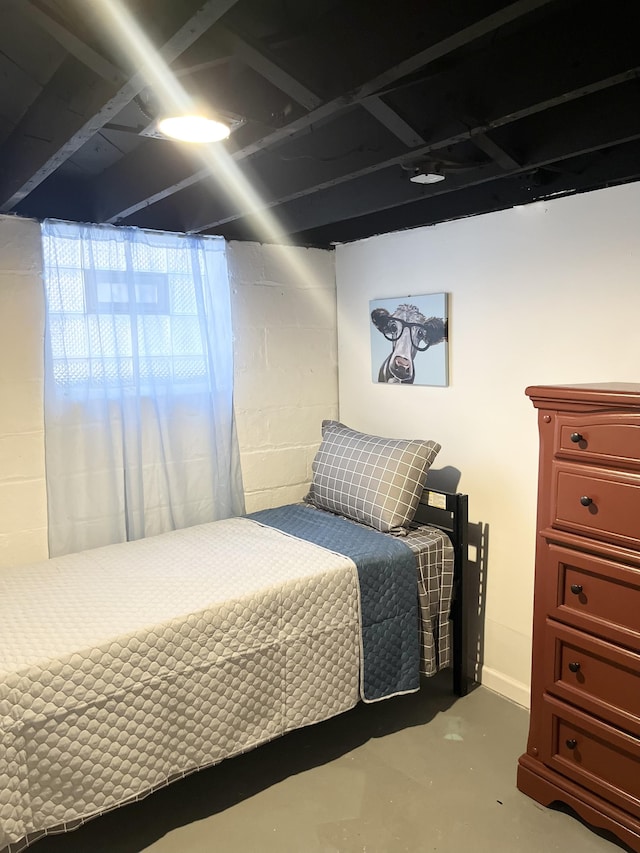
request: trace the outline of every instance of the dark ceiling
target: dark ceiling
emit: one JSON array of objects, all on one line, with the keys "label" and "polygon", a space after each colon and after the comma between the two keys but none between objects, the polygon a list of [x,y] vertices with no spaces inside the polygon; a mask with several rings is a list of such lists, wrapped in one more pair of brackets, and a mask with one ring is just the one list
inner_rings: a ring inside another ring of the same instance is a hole
[{"label": "dark ceiling", "polygon": [[[0,0],[0,211],[30,216],[125,224],[168,230],[219,234],[231,239],[282,240],[319,247],[540,200],[640,179],[640,2],[636,0],[515,0],[145,0]],[[203,148],[147,136],[163,107],[163,94],[123,35],[96,15],[101,6],[115,13],[122,5],[133,15],[186,92],[233,119],[235,129],[227,141]],[[408,180],[418,170],[444,174],[443,182],[425,185]]]}]

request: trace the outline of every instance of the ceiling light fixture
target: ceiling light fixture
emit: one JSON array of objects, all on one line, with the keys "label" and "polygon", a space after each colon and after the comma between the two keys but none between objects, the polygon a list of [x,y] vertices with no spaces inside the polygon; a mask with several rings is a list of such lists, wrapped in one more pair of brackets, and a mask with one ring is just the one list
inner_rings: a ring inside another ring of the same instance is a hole
[{"label": "ceiling light fixture", "polygon": [[231,130],[229,126],[223,122],[199,115],[183,115],[185,116],[167,117],[158,121],[158,130],[163,134],[173,139],[193,143],[205,143],[225,140],[229,135]]},{"label": "ceiling light fixture", "polygon": [[410,181],[421,184],[433,184],[445,180],[445,175],[435,172],[427,172],[417,169],[410,177]]}]

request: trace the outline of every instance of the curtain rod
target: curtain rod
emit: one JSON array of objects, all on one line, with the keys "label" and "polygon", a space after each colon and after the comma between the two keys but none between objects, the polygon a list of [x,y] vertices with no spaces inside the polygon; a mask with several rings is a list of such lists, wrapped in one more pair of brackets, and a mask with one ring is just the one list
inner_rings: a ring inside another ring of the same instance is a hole
[{"label": "curtain rod", "polygon": [[222,235],[213,235],[199,234],[195,232],[182,232],[168,231],[157,229],[144,228],[133,225],[115,225],[111,223],[104,223],[82,222],[71,220],[66,220],[53,217],[47,217],[37,220],[41,223],[47,222],[81,226],[88,227],[111,228],[122,230],[129,229],[134,230],[151,235],[173,235],[177,237],[196,237],[227,241]]}]

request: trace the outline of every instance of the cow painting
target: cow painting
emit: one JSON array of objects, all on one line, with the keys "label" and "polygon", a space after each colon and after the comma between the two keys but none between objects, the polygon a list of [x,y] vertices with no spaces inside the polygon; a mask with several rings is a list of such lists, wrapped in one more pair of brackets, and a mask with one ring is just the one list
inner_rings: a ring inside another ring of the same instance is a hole
[{"label": "cow painting", "polygon": [[392,351],[381,365],[378,376],[378,382],[387,383],[413,384],[415,377],[414,359],[417,353],[426,351],[432,346],[447,340],[447,327],[446,320],[436,317],[426,318],[415,305],[401,304],[391,313],[383,308],[376,308],[371,313],[371,319],[374,325],[392,345]]}]

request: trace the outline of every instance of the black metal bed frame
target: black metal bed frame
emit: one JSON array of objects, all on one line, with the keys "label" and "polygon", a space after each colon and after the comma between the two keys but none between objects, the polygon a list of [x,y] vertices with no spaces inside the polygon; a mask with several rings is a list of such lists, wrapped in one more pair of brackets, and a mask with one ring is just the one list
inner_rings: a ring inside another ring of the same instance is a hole
[{"label": "black metal bed frame", "polygon": [[453,590],[450,618],[452,622],[453,682],[454,693],[459,696],[467,695],[473,679],[469,672],[469,656],[467,646],[467,628],[465,614],[465,591],[468,585],[468,495],[460,493],[451,493],[433,489],[425,489],[421,497],[415,521],[432,525],[445,531],[451,540],[454,550],[454,567]]}]

